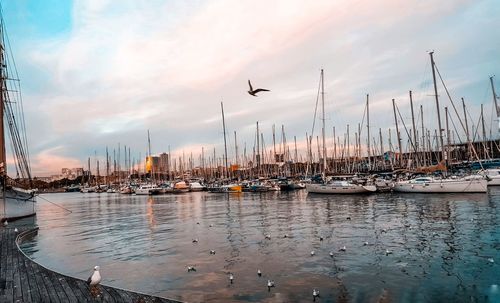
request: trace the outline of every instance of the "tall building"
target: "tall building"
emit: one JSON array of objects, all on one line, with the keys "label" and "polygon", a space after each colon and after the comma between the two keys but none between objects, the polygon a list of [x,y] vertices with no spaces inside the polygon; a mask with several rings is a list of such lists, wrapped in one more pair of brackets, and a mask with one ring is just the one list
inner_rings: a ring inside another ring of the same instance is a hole
[{"label": "tall building", "polygon": [[170,169],[169,166],[169,156],[167,153],[163,153],[159,155],[159,172],[164,174],[168,173]]},{"label": "tall building", "polygon": [[160,157],[156,156],[147,156],[146,158],[145,165],[145,169],[146,173],[151,173],[151,172],[155,173],[155,174],[160,172]]}]

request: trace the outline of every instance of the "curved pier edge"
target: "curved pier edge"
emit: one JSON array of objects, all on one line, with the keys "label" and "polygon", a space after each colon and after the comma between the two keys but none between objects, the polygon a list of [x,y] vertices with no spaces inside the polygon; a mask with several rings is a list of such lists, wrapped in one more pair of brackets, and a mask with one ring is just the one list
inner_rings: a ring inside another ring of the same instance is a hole
[{"label": "curved pier edge", "polygon": [[[13,228],[0,228],[0,300],[5,299],[15,302],[19,300],[28,302],[33,301],[70,302],[137,302],[146,303],[150,302],[171,303],[180,303],[180,301],[159,297],[119,288],[106,285],[100,283],[100,296],[93,297],[85,281],[78,278],[69,276],[49,269],[28,257],[19,246],[27,236],[38,234],[38,228],[20,229],[16,236]],[[10,261],[1,262],[1,259]],[[15,236],[14,241],[10,240]],[[7,249],[2,248],[5,245]],[[14,256],[17,252],[18,256]]]}]

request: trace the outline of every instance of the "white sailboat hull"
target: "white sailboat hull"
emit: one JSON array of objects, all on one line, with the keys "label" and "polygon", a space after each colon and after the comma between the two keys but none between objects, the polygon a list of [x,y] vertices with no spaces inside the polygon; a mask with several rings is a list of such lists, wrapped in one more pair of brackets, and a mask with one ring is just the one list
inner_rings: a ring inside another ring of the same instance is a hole
[{"label": "white sailboat hull", "polygon": [[376,192],[376,186],[365,186],[357,184],[306,184],[306,188],[309,193],[326,194],[356,194]]},{"label": "white sailboat hull", "polygon": [[150,195],[150,189],[148,188],[139,188],[135,190],[135,194],[138,195]]},{"label": "white sailboat hull", "polygon": [[36,198],[33,192],[19,189],[11,189],[0,195],[4,196],[0,198],[0,220],[8,220],[12,219],[25,217],[32,216],[36,214]]},{"label": "white sailboat hull", "polygon": [[409,181],[403,181],[395,182],[394,185],[393,190],[397,192],[412,193],[483,193],[487,192],[487,187],[488,183],[486,179],[472,179],[468,180],[464,179],[459,179],[457,180],[433,180],[429,182],[416,183]]}]

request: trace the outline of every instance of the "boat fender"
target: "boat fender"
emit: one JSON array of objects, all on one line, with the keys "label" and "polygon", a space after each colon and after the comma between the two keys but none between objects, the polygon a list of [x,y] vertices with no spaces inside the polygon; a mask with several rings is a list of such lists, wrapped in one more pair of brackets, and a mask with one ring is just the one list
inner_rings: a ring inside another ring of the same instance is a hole
[{"label": "boat fender", "polygon": [[443,186],[443,184],[441,182],[440,185],[441,189]]},{"label": "boat fender", "polygon": [[414,185],[412,183],[411,188],[414,188]]}]

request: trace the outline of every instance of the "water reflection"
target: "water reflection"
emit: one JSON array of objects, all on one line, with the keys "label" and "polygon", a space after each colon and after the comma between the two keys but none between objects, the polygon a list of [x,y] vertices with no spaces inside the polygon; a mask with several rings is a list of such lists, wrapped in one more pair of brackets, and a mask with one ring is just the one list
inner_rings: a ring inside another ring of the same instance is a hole
[{"label": "water reflection", "polygon": [[[74,211],[69,214],[42,200],[38,206],[37,222],[40,227],[39,236],[23,245],[28,254],[50,268],[84,279],[95,264],[101,265],[104,283],[192,302],[291,302],[312,302],[312,288],[321,289],[321,302],[363,302],[367,301],[396,302],[459,301],[471,298],[476,301],[499,301],[497,263],[488,262],[489,257],[500,263],[500,247],[498,207],[500,191],[494,188],[486,195],[409,195],[385,194],[358,196],[331,196],[309,195],[304,191],[295,192],[225,195],[198,193],[149,197],[108,194],[53,194],[44,197]],[[268,291],[266,284],[268,279],[274,280],[277,286]],[[196,266],[198,271],[187,273],[187,264]],[[227,274],[234,273],[234,283],[230,285]],[[257,276],[257,268],[262,270],[262,277]],[[345,245],[346,251],[338,250]],[[310,256],[311,249],[317,253]],[[191,242],[198,237],[198,243]]]}]

